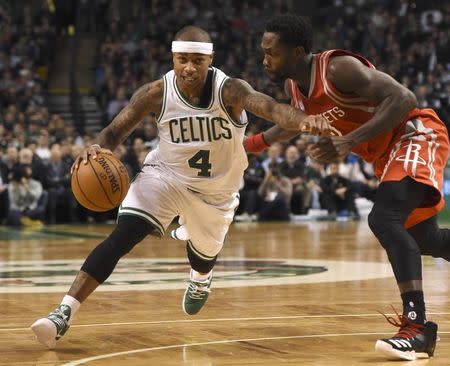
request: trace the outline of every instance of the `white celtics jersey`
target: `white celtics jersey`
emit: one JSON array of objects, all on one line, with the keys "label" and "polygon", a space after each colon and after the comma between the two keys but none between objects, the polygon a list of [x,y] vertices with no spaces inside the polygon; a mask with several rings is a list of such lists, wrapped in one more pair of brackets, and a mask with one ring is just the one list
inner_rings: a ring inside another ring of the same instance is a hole
[{"label": "white celtics jersey", "polygon": [[195,191],[205,194],[213,194],[237,192],[240,187],[244,171],[248,165],[247,158],[243,145],[243,141],[247,117],[244,110],[239,121],[234,121],[227,112],[222,100],[222,88],[225,81],[228,77],[221,71],[215,68],[210,68],[209,74],[212,85],[208,82],[206,87],[211,86],[212,94],[209,106],[202,108],[190,105],[182,96],[176,84],[176,76],[173,70],[164,75],[164,97],[161,113],[157,121],[159,133],[159,143],[157,149],[147,156],[145,163],[160,163],[174,175],[182,184]]}]

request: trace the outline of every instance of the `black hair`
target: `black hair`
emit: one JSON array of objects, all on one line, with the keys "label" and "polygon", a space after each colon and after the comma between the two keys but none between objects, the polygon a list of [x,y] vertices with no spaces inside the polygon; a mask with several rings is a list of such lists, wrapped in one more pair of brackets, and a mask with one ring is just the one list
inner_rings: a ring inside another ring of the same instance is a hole
[{"label": "black hair", "polygon": [[280,14],[270,19],[266,26],[265,31],[267,32],[278,33],[280,42],[294,46],[298,46],[303,47],[306,53],[310,53],[313,45],[313,31],[310,18],[293,14]]},{"label": "black hair", "polygon": [[184,27],[175,34],[174,40],[185,41],[202,42],[206,42],[211,43],[212,41],[210,36],[209,33],[201,28],[194,26],[187,26],[185,27]]},{"label": "black hair", "polygon": [[10,179],[11,181],[20,182],[22,178],[26,176],[25,166],[18,164],[13,167],[10,174]]}]

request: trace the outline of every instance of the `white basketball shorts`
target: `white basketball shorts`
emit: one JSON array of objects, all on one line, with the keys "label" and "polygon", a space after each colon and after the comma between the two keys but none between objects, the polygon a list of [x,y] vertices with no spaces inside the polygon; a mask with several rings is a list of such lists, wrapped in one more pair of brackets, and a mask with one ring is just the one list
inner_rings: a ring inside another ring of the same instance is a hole
[{"label": "white basketball shorts", "polygon": [[191,248],[203,259],[211,261],[220,251],[233,218],[235,210],[239,203],[239,197],[237,193],[233,194],[207,195],[192,191],[177,181],[171,173],[158,164],[144,165],[142,170],[135,178],[131,184],[128,192],[119,209],[118,215],[132,215],[140,217],[153,225],[159,234],[163,236],[166,230],[176,216],[180,216],[180,222],[186,229],[189,236]]}]

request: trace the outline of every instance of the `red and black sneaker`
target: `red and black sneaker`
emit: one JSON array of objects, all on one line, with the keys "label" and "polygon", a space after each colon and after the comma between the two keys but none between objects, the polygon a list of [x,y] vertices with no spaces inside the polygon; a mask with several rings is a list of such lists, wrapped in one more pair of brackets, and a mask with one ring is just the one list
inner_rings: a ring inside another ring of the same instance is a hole
[{"label": "red and black sneaker", "polygon": [[391,359],[413,360],[433,357],[437,339],[437,331],[438,327],[436,323],[428,321],[423,325],[415,323],[406,317],[394,310],[397,316],[398,320],[393,317],[389,317],[383,314],[389,323],[400,328],[397,334],[390,338],[377,340],[375,350]]}]

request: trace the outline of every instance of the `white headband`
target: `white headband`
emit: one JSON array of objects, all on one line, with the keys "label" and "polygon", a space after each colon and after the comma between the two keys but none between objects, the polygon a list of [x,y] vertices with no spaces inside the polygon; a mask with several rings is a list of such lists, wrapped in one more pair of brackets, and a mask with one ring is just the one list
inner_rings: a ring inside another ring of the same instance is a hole
[{"label": "white headband", "polygon": [[180,41],[173,41],[172,44],[172,52],[187,53],[198,53],[202,54],[211,55],[213,52],[213,45],[212,43],[202,42]]}]

